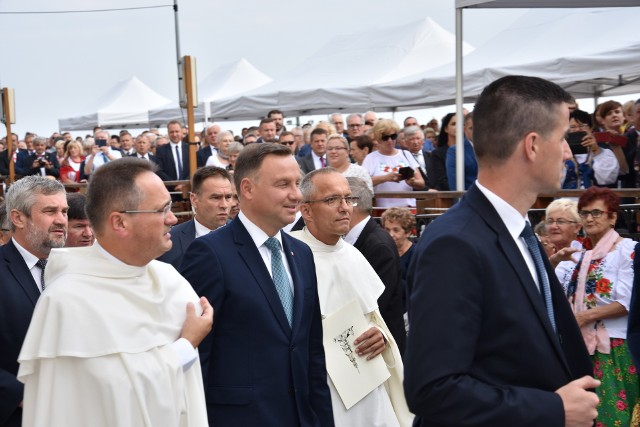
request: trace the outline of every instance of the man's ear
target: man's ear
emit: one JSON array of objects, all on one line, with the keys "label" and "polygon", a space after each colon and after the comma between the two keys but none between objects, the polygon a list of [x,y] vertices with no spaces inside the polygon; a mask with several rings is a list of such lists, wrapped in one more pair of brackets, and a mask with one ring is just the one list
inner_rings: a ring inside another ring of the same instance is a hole
[{"label": "man's ear", "polygon": [[305,223],[312,222],[313,222],[313,216],[312,218],[311,208],[310,204],[306,203],[302,203],[304,204],[299,205],[300,212],[305,222]]},{"label": "man's ear", "polygon": [[113,233],[118,236],[124,236],[128,234],[131,230],[132,225],[130,221],[126,218],[125,214],[117,212],[111,212],[107,220],[108,227],[108,231]]},{"label": "man's ear", "polygon": [[541,145],[542,139],[537,132],[530,132],[524,136],[522,144],[522,148],[524,152],[525,157],[530,161],[534,161],[536,157],[540,152],[543,148]]},{"label": "man's ear", "polygon": [[12,209],[10,213],[10,220],[14,225],[16,229],[22,229],[26,228],[27,224],[27,215],[22,212],[21,212],[16,209]]},{"label": "man's ear", "polygon": [[255,190],[255,186],[253,182],[250,178],[246,177],[242,179],[238,193],[238,194],[242,196],[239,198],[243,198],[247,200],[251,200],[253,197],[253,191]]}]

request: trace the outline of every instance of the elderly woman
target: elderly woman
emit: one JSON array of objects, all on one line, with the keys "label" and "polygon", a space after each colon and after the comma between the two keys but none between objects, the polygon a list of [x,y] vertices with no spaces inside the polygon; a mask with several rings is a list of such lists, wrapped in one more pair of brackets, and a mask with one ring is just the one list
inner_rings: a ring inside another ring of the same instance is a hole
[{"label": "elderly woman", "polygon": [[406,289],[406,283],[408,267],[410,263],[415,247],[413,243],[409,238],[413,232],[416,226],[416,219],[409,209],[395,207],[386,210],[381,217],[381,226],[389,233],[397,247],[400,258],[401,274],[402,272],[403,289]]},{"label": "elderly woman", "polygon": [[582,249],[582,245],[578,238],[578,234],[582,226],[580,218],[578,214],[577,204],[574,200],[566,198],[562,198],[553,201],[547,206],[545,214],[545,222],[548,238],[553,247],[552,254],[549,258],[554,268],[560,262],[569,258],[575,252]]},{"label": "elderly woman", "polygon": [[349,158],[349,143],[342,135],[336,134],[331,134],[328,138],[326,151],[329,165],[346,177],[355,177],[364,180],[371,191],[373,192],[373,185],[371,177],[364,168],[356,164],[350,163]]},{"label": "elderly woman", "polygon": [[638,377],[626,344],[628,312],[631,296],[633,277],[632,259],[636,242],[620,236],[614,229],[620,199],[608,188],[591,187],[584,192],[578,203],[578,210],[586,236],[583,244],[586,249],[581,255],[578,262],[566,258],[556,266],[556,272],[571,305],[594,365],[594,376],[601,381],[601,385],[596,391],[600,400],[597,425],[608,426],[629,425],[633,408],[639,395]]},{"label": "elderly woman", "polygon": [[[423,189],[425,185],[424,181],[418,170],[419,166],[414,157],[408,151],[395,149],[399,127],[392,119],[381,119],[376,122],[373,128],[374,139],[378,142],[378,150],[368,154],[362,165],[372,178],[375,191],[410,191]],[[409,206],[416,207],[415,198],[376,198],[376,202],[380,207]]]},{"label": "elderly woman", "polygon": [[228,154],[228,158],[229,164],[227,168],[230,171],[234,171],[236,163],[239,153],[244,149],[244,145],[239,142],[235,141],[230,144],[227,150]]},{"label": "elderly woman", "polygon": [[229,131],[225,131],[218,133],[216,139],[218,146],[218,151],[215,155],[211,155],[208,159],[205,165],[208,166],[215,166],[227,169],[230,163],[229,160],[228,148],[234,141],[233,136]]}]

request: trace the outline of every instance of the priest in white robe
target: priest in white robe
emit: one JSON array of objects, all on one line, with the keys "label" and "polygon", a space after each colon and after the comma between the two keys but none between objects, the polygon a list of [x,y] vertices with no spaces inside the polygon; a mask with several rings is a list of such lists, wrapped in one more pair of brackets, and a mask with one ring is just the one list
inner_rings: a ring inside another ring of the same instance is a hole
[{"label": "priest in white robe", "polygon": [[20,367],[18,378],[25,384],[23,426],[76,427],[199,427],[208,425],[200,365],[196,348],[211,329],[213,314],[211,305],[203,298],[199,299],[187,281],[172,266],[153,260],[171,247],[169,229],[177,221],[171,210],[171,197],[149,162],[128,158],[107,164],[95,172],[88,190],[87,212],[97,236],[95,246],[85,248],[64,248],[51,253],[45,272],[46,288],[38,302],[19,357]]},{"label": "priest in white robe", "polygon": [[369,426],[411,426],[414,416],[409,412],[404,396],[402,381],[403,366],[399,350],[378,309],[377,300],[384,289],[384,285],[368,262],[357,249],[342,240],[341,236],[348,232],[351,212],[356,201],[352,196],[347,180],[338,172],[328,167],[307,174],[301,184],[303,199],[300,209],[306,224],[305,229],[290,234],[307,243],[313,251],[316,268],[320,306],[323,317],[330,315],[340,309],[352,300],[356,300],[362,313],[371,327],[355,340],[356,350],[362,362],[378,357],[383,357],[391,375],[389,379],[347,410],[330,378],[328,380],[331,393],[335,425],[348,427]]}]

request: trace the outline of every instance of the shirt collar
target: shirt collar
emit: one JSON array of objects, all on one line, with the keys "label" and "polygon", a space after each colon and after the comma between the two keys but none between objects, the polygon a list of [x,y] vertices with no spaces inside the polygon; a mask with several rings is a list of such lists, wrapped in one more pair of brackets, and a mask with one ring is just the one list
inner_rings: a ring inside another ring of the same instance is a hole
[{"label": "shirt collar", "polygon": [[[263,246],[266,241],[269,237],[265,232],[256,225],[241,211],[240,211],[238,215],[239,219],[245,227],[254,242],[257,248]],[[280,242],[282,248],[282,240],[281,233],[279,230],[274,237]]]},{"label": "shirt collar", "polygon": [[35,266],[39,259],[34,255],[27,250],[17,242],[15,238],[12,237],[12,240],[16,248],[19,252],[23,258],[29,270],[30,270]]},{"label": "shirt collar", "polygon": [[357,240],[362,232],[367,223],[372,216],[369,215],[357,224],[344,236],[344,240],[348,243],[354,245]]},{"label": "shirt collar", "polygon": [[206,227],[199,222],[196,217],[194,217],[195,233],[196,237],[199,237],[207,234],[213,230],[210,229]]},{"label": "shirt collar", "polygon": [[512,237],[515,240],[519,239],[527,221],[526,217],[523,217],[516,209],[487,188],[483,186],[476,180],[475,182],[478,188],[486,197],[495,209],[505,225],[509,233]]}]

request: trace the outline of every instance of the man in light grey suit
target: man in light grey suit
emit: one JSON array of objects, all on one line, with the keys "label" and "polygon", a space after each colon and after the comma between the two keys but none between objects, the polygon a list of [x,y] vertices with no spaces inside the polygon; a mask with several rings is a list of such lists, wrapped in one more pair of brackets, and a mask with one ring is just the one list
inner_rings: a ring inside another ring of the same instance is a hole
[{"label": "man in light grey suit", "polygon": [[197,170],[192,179],[190,198],[192,207],[195,214],[194,218],[172,228],[171,232],[172,248],[161,256],[157,260],[172,264],[177,270],[180,266],[183,256],[191,242],[196,238],[206,234],[224,225],[228,218],[232,200],[231,178],[227,171],[219,167],[207,166]]}]

